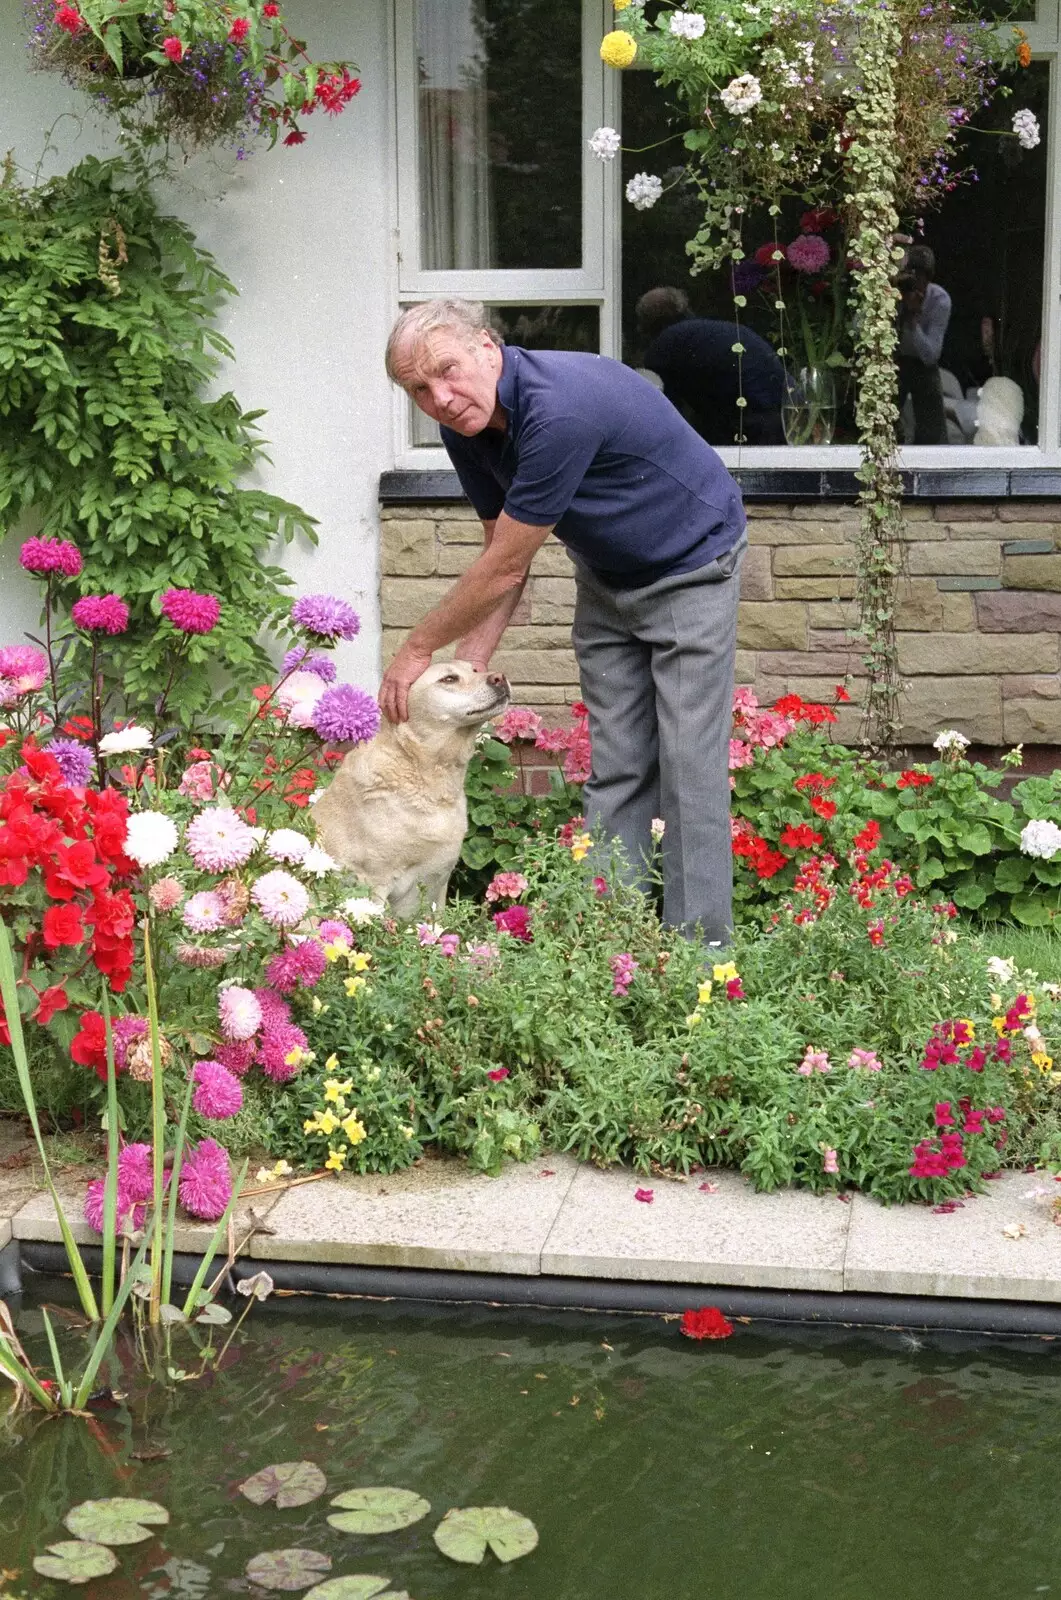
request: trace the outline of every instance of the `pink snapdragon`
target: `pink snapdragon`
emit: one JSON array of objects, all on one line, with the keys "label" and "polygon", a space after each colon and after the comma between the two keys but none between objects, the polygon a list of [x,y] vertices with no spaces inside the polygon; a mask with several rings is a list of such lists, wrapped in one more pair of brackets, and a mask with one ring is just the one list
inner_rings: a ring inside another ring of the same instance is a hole
[{"label": "pink snapdragon", "polygon": [[796,1070],[800,1075],[809,1077],[815,1073],[825,1074],[832,1070],[827,1052],[815,1049],[809,1045],[805,1049],[805,1056]]},{"label": "pink snapdragon", "polygon": [[616,997],[626,996],[639,964],[629,952],[620,952],[610,957],[609,965],[613,976],[613,985],[612,994]]},{"label": "pink snapdragon", "polygon": [[867,1071],[878,1072],[882,1070],[882,1065],[873,1051],[857,1048],[852,1051],[848,1059],[847,1065],[854,1069],[859,1069]]}]

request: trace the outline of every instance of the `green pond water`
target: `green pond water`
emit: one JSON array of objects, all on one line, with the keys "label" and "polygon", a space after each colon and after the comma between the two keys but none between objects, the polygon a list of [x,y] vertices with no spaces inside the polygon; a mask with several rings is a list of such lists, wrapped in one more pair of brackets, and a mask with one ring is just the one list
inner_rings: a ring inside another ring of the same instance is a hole
[{"label": "green pond water", "polygon": [[[148,1386],[129,1353],[110,1376],[127,1398],[86,1421],[18,1419],[0,1429],[0,1562],[14,1595],[197,1600],[240,1593],[261,1596],[242,1576],[247,1559],[263,1550],[302,1545],[332,1557],[332,1573],[377,1572],[418,1600],[584,1600],[913,1600],[1061,1598],[1061,1518],[1057,1515],[1061,1420],[1061,1341],[1000,1345],[955,1338],[788,1330],[741,1326],[727,1342],[695,1344],[662,1319],[427,1308],[293,1297],[257,1306],[223,1370],[198,1382]],[[77,1590],[34,1575],[31,1558],[65,1534],[60,1519],[74,1502],[110,1494],[157,1499],[172,1513],[161,1537],[120,1550],[116,1573]],[[448,1507],[505,1504],[531,1517],[541,1533],[538,1551],[511,1565],[456,1566],[436,1551],[430,1534]],[[396,1535],[358,1538],[331,1530],[325,1520],[331,1494],[372,1483],[413,1488],[433,1505],[426,1520]],[[304,1458],[319,1463],[329,1479],[326,1497],[295,1510],[252,1506],[235,1491],[241,1478],[269,1463]],[[19,1322],[35,1352],[40,1314],[24,1304]],[[187,1334],[172,1339],[177,1364],[192,1365]]]}]

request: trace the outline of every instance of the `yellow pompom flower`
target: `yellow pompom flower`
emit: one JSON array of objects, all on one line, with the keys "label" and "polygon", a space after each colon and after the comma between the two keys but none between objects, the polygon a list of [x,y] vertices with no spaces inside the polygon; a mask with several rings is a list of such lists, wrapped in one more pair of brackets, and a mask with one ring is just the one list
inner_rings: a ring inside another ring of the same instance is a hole
[{"label": "yellow pompom flower", "polygon": [[737,980],[739,976],[736,966],[732,961],[724,964],[714,964],[713,969],[713,979],[717,982],[727,982]]},{"label": "yellow pompom flower", "polygon": [[600,48],[600,57],[605,64],[616,69],[625,68],[631,64],[637,53],[637,43],[633,36],[624,30],[618,29],[607,33],[602,40]]},{"label": "yellow pompom flower", "polygon": [[[697,1002],[699,1006],[711,1003],[713,987],[711,980],[706,980],[699,984],[697,992]],[[716,968],[716,976],[719,969]]]},{"label": "yellow pompom flower", "polygon": [[355,1112],[351,1112],[341,1123],[342,1130],[351,1145],[356,1145],[366,1138],[366,1129],[357,1116]]},{"label": "yellow pompom flower", "polygon": [[323,1165],[327,1170],[342,1171],[346,1165],[347,1147],[337,1148],[329,1146],[329,1156]]}]

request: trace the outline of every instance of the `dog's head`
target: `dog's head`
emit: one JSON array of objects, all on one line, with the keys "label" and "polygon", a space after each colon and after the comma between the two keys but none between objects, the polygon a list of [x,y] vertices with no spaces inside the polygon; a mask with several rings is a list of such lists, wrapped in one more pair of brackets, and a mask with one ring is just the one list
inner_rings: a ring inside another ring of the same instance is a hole
[{"label": "dog's head", "polygon": [[479,671],[467,661],[438,662],[429,667],[410,688],[408,702],[410,724],[414,731],[424,733],[444,727],[477,728],[505,710],[509,702],[510,692],[507,680],[501,673]]}]

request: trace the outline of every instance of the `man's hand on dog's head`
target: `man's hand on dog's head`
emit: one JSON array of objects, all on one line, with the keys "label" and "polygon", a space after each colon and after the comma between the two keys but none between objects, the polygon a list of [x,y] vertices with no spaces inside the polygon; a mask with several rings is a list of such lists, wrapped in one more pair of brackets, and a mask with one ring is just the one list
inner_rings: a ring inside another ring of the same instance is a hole
[{"label": "man's hand on dog's head", "polygon": [[380,688],[378,698],[382,712],[389,722],[397,724],[408,720],[408,694],[411,687],[431,664],[431,655],[411,648],[406,644],[400,648],[384,675]]}]

